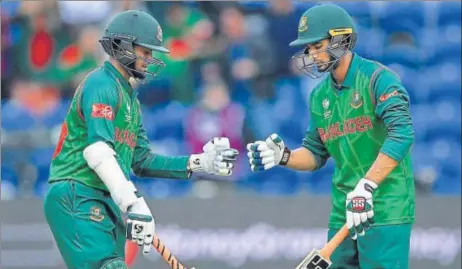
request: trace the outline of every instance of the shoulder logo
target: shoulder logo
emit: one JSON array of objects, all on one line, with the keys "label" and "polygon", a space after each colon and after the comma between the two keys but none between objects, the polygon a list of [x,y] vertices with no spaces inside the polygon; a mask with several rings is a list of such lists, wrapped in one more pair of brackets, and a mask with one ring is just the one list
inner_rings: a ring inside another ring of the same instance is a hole
[{"label": "shoulder logo", "polygon": [[101,214],[101,209],[99,207],[93,206],[90,210],[90,219],[95,221],[100,222],[104,219],[104,215]]},{"label": "shoulder logo", "polygon": [[380,102],[383,102],[390,98],[390,97],[397,96],[399,95],[397,90],[394,90],[393,92],[381,95],[379,99]]},{"label": "shoulder logo", "polygon": [[303,32],[307,30],[308,29],[307,18],[306,16],[302,16],[299,22],[298,29],[299,32]]},{"label": "shoulder logo", "polygon": [[114,115],[112,107],[109,105],[98,103],[100,104],[93,104],[92,107],[92,112],[91,116],[94,118],[101,118],[109,120],[113,120],[114,119]]},{"label": "shoulder logo", "polygon": [[350,106],[355,109],[356,109],[362,106],[363,105],[363,101],[361,95],[360,96],[359,91],[354,91],[352,95],[352,100],[351,98]]}]

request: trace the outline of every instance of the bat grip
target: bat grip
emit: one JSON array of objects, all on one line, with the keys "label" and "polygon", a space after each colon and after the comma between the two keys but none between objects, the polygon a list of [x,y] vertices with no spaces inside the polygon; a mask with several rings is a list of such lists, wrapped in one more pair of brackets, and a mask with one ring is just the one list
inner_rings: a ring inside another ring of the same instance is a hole
[{"label": "bat grip", "polygon": [[330,257],[335,250],[343,241],[349,234],[349,230],[346,224],[342,226],[342,227],[328,243],[320,250],[320,254],[325,258],[330,260]]},{"label": "bat grip", "polygon": [[169,266],[173,269],[188,269],[183,265],[181,264],[165,245],[156,235],[154,235],[152,244],[154,247],[159,253],[164,261],[169,264]]}]

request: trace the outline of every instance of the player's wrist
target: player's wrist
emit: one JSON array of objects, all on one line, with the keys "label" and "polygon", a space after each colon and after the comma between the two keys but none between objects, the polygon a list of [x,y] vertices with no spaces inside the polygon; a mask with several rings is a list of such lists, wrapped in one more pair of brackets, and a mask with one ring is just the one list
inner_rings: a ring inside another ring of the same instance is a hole
[{"label": "player's wrist", "polygon": [[291,154],[291,150],[287,147],[286,147],[282,150],[281,155],[282,155],[281,160],[279,163],[279,165],[284,166],[286,166],[288,163],[290,159]]},{"label": "player's wrist", "polygon": [[200,153],[202,154],[191,154],[188,163],[188,168],[187,166],[188,171],[195,172],[205,171],[204,170],[203,162],[204,162],[203,158],[204,153]]},{"label": "player's wrist", "polygon": [[378,184],[371,180],[364,177],[358,182],[358,186],[361,186],[361,188],[366,189],[364,190],[371,192],[369,193],[373,193],[378,186]]}]

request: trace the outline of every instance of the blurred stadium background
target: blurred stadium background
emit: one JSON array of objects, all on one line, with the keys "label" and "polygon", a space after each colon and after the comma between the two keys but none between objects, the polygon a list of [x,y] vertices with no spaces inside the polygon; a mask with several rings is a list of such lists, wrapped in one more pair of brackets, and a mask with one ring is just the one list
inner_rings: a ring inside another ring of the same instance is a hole
[{"label": "blurred stadium background", "polygon": [[[2,199],[14,199],[20,197],[43,196],[46,186],[49,161],[59,134],[60,125],[67,111],[70,98],[83,75],[103,61],[105,57],[98,41],[101,32],[110,17],[121,10],[132,8],[145,10],[153,14],[162,24],[167,45],[173,53],[161,58],[168,64],[160,76],[138,87],[146,127],[154,150],[160,154],[177,155],[200,151],[203,143],[212,136],[225,135],[231,138],[233,146],[244,152],[246,142],[264,138],[273,132],[279,133],[292,148],[299,145],[310,120],[307,111],[308,96],[316,81],[298,74],[289,60],[298,48],[288,48],[288,43],[296,38],[298,20],[304,10],[316,3],[278,0],[266,2],[241,1],[236,3],[219,1],[213,2],[89,2],[48,0],[44,1],[2,1],[1,11],[2,25],[2,130]],[[417,138],[413,151],[415,178],[419,192],[443,195],[460,195],[461,171],[460,165],[461,129],[460,119],[461,69],[461,2],[374,2],[340,2],[355,18],[359,27],[359,37],[355,51],[361,55],[384,63],[399,73],[411,97],[413,118]],[[317,173],[298,173],[279,168],[267,173],[251,174],[244,157],[231,183],[213,184],[194,192],[195,183],[202,184],[201,180],[185,182],[165,180],[136,181],[150,197],[159,198],[199,194],[210,196],[216,186],[264,194],[291,195],[301,192],[329,193],[333,162]]]},{"label": "blurred stadium background", "polygon": [[[159,76],[137,87],[143,108],[144,121],[153,150],[159,154],[178,155],[199,152],[202,146],[211,136],[224,135],[230,138],[233,146],[243,152],[241,162],[232,178],[197,178],[191,181],[154,179],[144,180],[132,177],[143,193],[157,202],[196,199],[220,199],[224,197],[241,195],[257,199],[262,196],[290,198],[323,194],[328,197],[334,165],[331,160],[322,170],[312,173],[299,173],[280,168],[265,172],[251,174],[244,154],[246,142],[264,138],[274,132],[278,132],[292,149],[300,144],[309,121],[307,102],[311,90],[317,82],[298,73],[289,59],[297,51],[287,45],[296,38],[298,21],[302,13],[317,2],[294,2],[283,0],[260,2],[247,1],[179,2],[102,1],[96,2],[43,0],[39,1],[1,1],[1,161],[1,200],[41,199],[46,191],[49,162],[70,100],[77,85],[85,74],[104,60],[105,56],[98,42],[102,30],[113,14],[126,9],[141,9],[152,13],[163,27],[164,38],[172,54],[160,56],[167,66]],[[362,1],[358,2],[339,2],[356,20],[359,30],[358,43],[354,51],[365,57],[382,62],[400,74],[403,82],[411,97],[411,107],[417,140],[412,150],[417,191],[423,197],[453,196],[460,203],[461,179],[461,3],[441,1],[407,2]]]}]

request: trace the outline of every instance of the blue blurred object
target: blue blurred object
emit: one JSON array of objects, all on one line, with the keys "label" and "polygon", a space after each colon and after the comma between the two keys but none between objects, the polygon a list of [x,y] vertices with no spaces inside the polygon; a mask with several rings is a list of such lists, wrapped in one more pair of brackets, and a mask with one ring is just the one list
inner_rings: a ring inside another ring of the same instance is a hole
[{"label": "blue blurred object", "polygon": [[18,190],[18,186],[19,182],[18,176],[13,166],[7,166],[2,163],[1,168],[1,200],[11,200],[16,198]]},{"label": "blue blurred object", "polygon": [[183,197],[189,194],[192,188],[192,180],[164,179],[140,178],[132,174],[131,179],[134,183],[138,190],[145,196],[149,198],[155,199],[176,198]]},{"label": "blue blurred object", "polygon": [[441,99],[447,99],[460,100],[461,98],[461,87],[460,70],[459,68],[459,73],[453,75],[455,75],[456,76],[454,81],[439,81],[439,83],[431,85],[428,97],[428,100],[433,103],[436,102]]},{"label": "blue blurred object", "polygon": [[55,108],[48,111],[47,112],[47,113],[42,116],[37,118],[37,120],[47,128],[53,128],[61,125],[63,122],[66,116],[69,109],[70,104],[70,100],[64,100],[58,104]]},{"label": "blue blurred object", "polygon": [[21,1],[4,1],[0,2],[0,9],[2,13],[2,16],[15,17],[18,13],[20,9],[21,3]]},{"label": "blue blurred object", "polygon": [[395,64],[400,64],[408,67],[415,68],[419,68],[422,64],[422,59],[420,49],[411,45],[399,44],[395,44],[389,46],[384,49],[384,53],[382,57],[382,63],[386,65]]},{"label": "blue blurred object", "polygon": [[10,101],[3,104],[1,110],[2,114],[1,127],[7,132],[11,132],[20,131],[22,132],[31,130],[36,127],[37,121],[31,113],[26,110],[26,108],[13,101]]},{"label": "blue blurred object", "polygon": [[365,1],[348,1],[346,2],[341,2],[335,3],[338,5],[342,7],[351,15],[358,25],[365,26],[371,26],[373,22],[372,19],[371,13],[371,9],[369,3]]},{"label": "blue blurred object", "polygon": [[460,140],[448,139],[441,138],[433,141],[429,145],[429,149],[436,160],[438,161],[441,168],[439,172],[439,177],[435,183],[433,187],[433,192],[441,194],[455,194],[460,195],[461,191],[461,172],[460,168],[461,160],[461,151]]},{"label": "blue blurred object", "polygon": [[335,169],[335,161],[331,158],[326,162],[325,166],[314,172],[312,174],[308,179],[308,183],[307,185],[311,193],[318,194],[329,194],[331,190],[332,186],[332,181]]},{"label": "blue blurred object", "polygon": [[49,171],[50,165],[54,150],[54,148],[42,148],[35,150],[31,153],[30,160],[31,164],[36,168],[36,176],[34,184],[34,194],[39,197],[43,197],[45,195],[48,188]]},{"label": "blue blurred object", "polygon": [[457,24],[461,25],[461,2],[459,1],[439,1],[438,12],[438,24],[441,25]]},{"label": "blue blurred object", "polygon": [[442,100],[431,105],[432,109],[431,113],[427,114],[427,121],[429,125],[427,130],[426,137],[426,141],[431,141],[440,138],[440,139],[455,140],[460,142],[461,132],[460,115],[461,111],[461,107],[460,103],[455,100]]},{"label": "blue blurred object", "polygon": [[143,121],[146,125],[145,129],[150,140],[161,140],[169,138],[178,139],[184,139],[184,129],[183,121],[188,109],[184,106],[178,102],[171,102],[162,109],[155,108],[154,110],[150,110],[146,108],[143,108]]},{"label": "blue blurred object", "polygon": [[388,2],[381,11],[379,19],[379,24],[382,29],[388,33],[401,32],[406,32],[412,34],[413,38],[417,38],[421,29],[425,26],[425,14],[424,5],[420,2]]},{"label": "blue blurred object", "polygon": [[247,178],[238,183],[244,189],[249,189],[257,192],[263,195],[277,195],[275,196],[283,195],[293,195],[297,193],[301,190],[301,182],[296,172],[292,170],[288,169],[284,167],[275,167],[271,169],[264,171],[250,173]]}]

